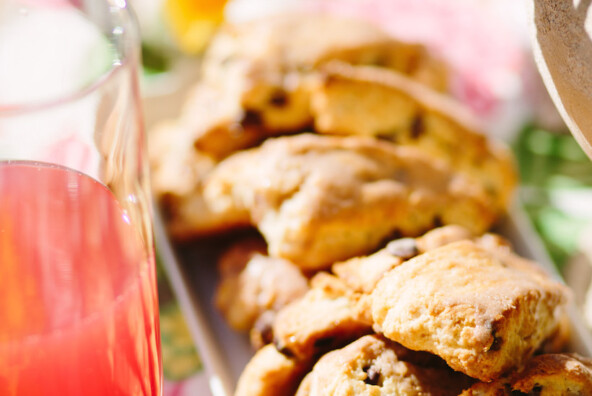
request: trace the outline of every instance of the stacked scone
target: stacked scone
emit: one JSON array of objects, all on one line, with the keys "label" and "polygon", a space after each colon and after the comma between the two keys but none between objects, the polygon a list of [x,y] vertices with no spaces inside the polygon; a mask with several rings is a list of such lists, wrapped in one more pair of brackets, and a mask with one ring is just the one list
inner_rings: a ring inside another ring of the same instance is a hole
[{"label": "stacked scone", "polygon": [[213,41],[203,63],[202,77],[186,104],[180,119],[161,126],[150,137],[153,185],[165,213],[170,234],[181,240],[251,227],[261,236],[236,242],[219,259],[220,282],[215,303],[233,329],[250,332],[256,353],[239,380],[236,395],[382,395],[535,394],[587,394],[592,388],[592,362],[576,355],[559,354],[568,336],[563,317],[567,291],[533,263],[515,255],[506,240],[488,232],[506,212],[516,181],[511,155],[505,147],[484,137],[472,115],[446,95],[446,68],[419,45],[398,42],[370,25],[334,17],[291,15],[224,27]]},{"label": "stacked scone", "polygon": [[563,348],[568,336],[562,317],[562,308],[566,302],[566,291],[562,285],[550,279],[536,264],[517,256],[503,238],[493,234],[475,235],[463,227],[451,225],[434,229],[420,237],[395,239],[371,255],[353,258],[333,265],[330,271],[316,273],[309,282],[309,289],[300,297],[279,310],[267,324],[258,322],[252,331],[253,339],[261,346],[244,371],[238,384],[237,395],[366,395],[478,395],[532,394],[588,394],[592,389],[592,361],[576,355],[556,354]]}]

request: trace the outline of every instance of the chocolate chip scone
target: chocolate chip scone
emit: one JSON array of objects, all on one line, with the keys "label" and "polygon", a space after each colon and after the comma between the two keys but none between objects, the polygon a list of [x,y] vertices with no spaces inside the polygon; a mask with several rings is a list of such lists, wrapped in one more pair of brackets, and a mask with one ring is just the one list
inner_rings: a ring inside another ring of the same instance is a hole
[{"label": "chocolate chip scone", "polygon": [[274,346],[270,344],[257,351],[257,352],[249,362],[243,371],[239,379],[234,395],[237,396],[273,396],[284,395],[288,396],[294,394],[302,378],[310,368],[308,362],[303,362],[287,356],[279,352]]},{"label": "chocolate chip scone", "polygon": [[566,291],[564,286],[550,279],[534,263],[497,255],[470,241],[459,241],[424,253],[394,268],[382,277],[372,294],[372,315],[377,331],[411,349],[428,351],[441,357],[454,369],[483,381],[491,381],[522,365],[557,328],[560,309],[566,301]]},{"label": "chocolate chip scone", "polygon": [[178,196],[189,195],[193,192],[197,180],[202,180],[213,168],[217,162],[206,154],[193,150],[192,138],[186,129],[182,128],[175,122],[171,121],[162,123],[150,132],[149,158],[151,170],[151,187],[158,196],[173,194]]},{"label": "chocolate chip scone", "polygon": [[298,267],[286,260],[279,258],[272,258],[265,255],[265,244],[259,240],[246,239],[232,246],[219,259],[218,266],[221,279],[217,287],[215,297],[215,304],[231,327],[239,331],[249,331],[264,312],[276,312],[289,303],[302,296],[308,289],[308,281],[300,271]]},{"label": "chocolate chip scone", "polygon": [[239,93],[230,87],[226,90],[201,80],[191,89],[182,108],[181,115],[177,122],[191,137],[190,145],[196,150],[210,156],[216,160],[220,160],[238,150],[255,146],[268,137],[299,130],[299,128],[287,129],[275,129],[262,125],[262,120],[258,114],[244,109],[239,100]]},{"label": "chocolate chip scone", "polygon": [[359,337],[372,331],[372,322],[368,296],[354,292],[336,277],[327,273],[321,272],[311,279],[311,289],[301,298],[289,304],[278,312],[274,319],[272,328],[274,344],[281,352],[304,361],[313,361],[326,352],[342,346]]},{"label": "chocolate chip scone", "polygon": [[[326,354],[317,362],[311,372],[307,375],[298,389],[296,396],[355,395],[424,395],[455,396],[471,385],[474,380],[443,365],[417,364],[406,359],[405,353],[401,354],[403,347],[378,335],[367,335],[340,349]],[[407,355],[414,352],[408,350]]]},{"label": "chocolate chip scone", "polygon": [[444,160],[457,170],[480,180],[487,186],[487,190],[500,208],[506,208],[517,180],[513,159],[507,148],[489,139],[484,135],[479,123],[465,108],[447,96],[440,94],[396,71],[367,66],[354,66],[341,62],[331,62],[323,66],[311,98],[311,107],[315,123],[315,130],[320,133],[373,136],[394,140],[397,144],[416,146],[433,156]]},{"label": "chocolate chip scone", "polygon": [[246,22],[224,25],[214,38],[204,57],[203,64],[202,82],[215,86],[220,92],[226,107],[234,110],[231,116],[200,131],[196,138],[196,145],[219,157],[227,155],[231,149],[248,147],[249,141],[244,137],[259,134],[263,137],[284,132],[297,131],[311,126],[309,81],[317,67],[328,60],[337,59],[354,64],[371,64],[397,70],[440,90],[446,88],[446,72],[442,63],[433,59],[421,45],[403,43],[395,40],[375,26],[366,22],[328,15],[318,15],[284,14]]},{"label": "chocolate chip scone", "polygon": [[276,138],[267,141],[260,147],[238,153],[221,162],[209,175],[204,184],[204,199],[210,212],[217,213],[224,219],[233,219],[238,226],[250,222],[256,226],[267,241],[270,256],[286,258],[305,269],[324,268],[336,261],[368,253],[393,234],[418,235],[438,224],[459,224],[476,233],[484,232],[501,216],[483,185],[456,172],[441,162],[409,147],[399,147],[389,142],[363,137],[340,137],[303,134],[295,136]]},{"label": "chocolate chip scone", "polygon": [[508,377],[489,383],[478,383],[463,392],[460,396],[502,396],[525,395],[553,396],[558,395],[571,395],[588,396],[592,395],[592,360],[575,354],[547,354],[533,357],[522,370]]}]

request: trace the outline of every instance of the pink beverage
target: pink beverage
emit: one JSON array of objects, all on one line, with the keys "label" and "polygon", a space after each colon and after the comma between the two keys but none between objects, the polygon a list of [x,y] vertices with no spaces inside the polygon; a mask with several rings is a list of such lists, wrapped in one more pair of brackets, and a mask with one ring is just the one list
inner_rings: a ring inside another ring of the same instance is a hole
[{"label": "pink beverage", "polygon": [[20,161],[16,162],[0,162],[0,395],[158,395],[160,390],[160,352],[155,272],[152,255],[148,254],[135,229],[113,195],[105,186],[83,174],[57,166]]}]

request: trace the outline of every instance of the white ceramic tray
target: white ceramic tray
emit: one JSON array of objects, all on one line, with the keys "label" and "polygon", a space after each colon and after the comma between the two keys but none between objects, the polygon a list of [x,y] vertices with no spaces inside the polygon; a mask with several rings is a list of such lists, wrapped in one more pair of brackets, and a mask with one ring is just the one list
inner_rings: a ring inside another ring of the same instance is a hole
[{"label": "white ceramic tray", "polygon": [[[156,239],[158,250],[175,292],[180,305],[205,366],[204,372],[210,389],[203,389],[203,395],[224,396],[231,396],[236,382],[243,368],[253,354],[246,335],[236,333],[227,326],[221,316],[215,309],[212,303],[217,277],[214,259],[221,242],[204,241],[173,247],[164,231],[161,218],[157,214],[155,219]],[[560,277],[547,255],[541,242],[522,211],[516,206],[511,213],[495,231],[507,237],[513,244],[515,249],[520,255],[533,259],[560,280]],[[569,350],[588,356],[592,356],[592,337],[574,306],[570,306],[569,313],[572,326],[572,335]]]}]

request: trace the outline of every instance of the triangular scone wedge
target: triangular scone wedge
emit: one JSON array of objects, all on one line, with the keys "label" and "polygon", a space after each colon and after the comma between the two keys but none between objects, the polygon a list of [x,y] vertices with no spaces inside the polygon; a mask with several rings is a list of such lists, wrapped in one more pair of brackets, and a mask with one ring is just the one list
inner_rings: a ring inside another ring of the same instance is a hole
[{"label": "triangular scone wedge", "polygon": [[[204,57],[201,82],[217,88],[225,107],[234,109],[234,116],[202,130],[196,138],[196,145],[219,158],[229,154],[229,149],[245,148],[247,143],[258,133],[263,138],[269,135],[301,130],[312,125],[308,80],[320,65],[330,60],[339,60],[353,64],[373,64],[382,68],[396,70],[438,90],[444,90],[447,85],[447,72],[442,62],[434,59],[422,45],[400,42],[370,23],[364,21],[332,15],[289,13],[249,21],[224,25],[213,39]],[[219,135],[226,139],[226,144],[217,144]],[[194,107],[194,111],[199,111],[199,107]]]},{"label": "triangular scone wedge", "polygon": [[459,171],[471,176],[480,181],[500,208],[507,208],[517,181],[517,175],[511,153],[504,145],[487,138],[480,124],[468,110],[451,98],[432,90],[396,71],[369,66],[355,66],[340,62],[334,61],[323,65],[319,78],[311,97],[311,108],[315,122],[315,130],[320,133],[382,137],[402,145],[415,146],[432,156],[443,160]]},{"label": "triangular scone wedge", "polygon": [[403,235],[418,235],[439,224],[459,224],[478,234],[488,229],[501,215],[481,184],[456,172],[444,163],[410,147],[399,147],[389,142],[363,137],[337,137],[312,134],[303,134],[295,136],[276,138],[267,141],[260,147],[235,154],[222,162],[210,173],[204,185],[204,199],[211,213],[217,214],[226,219],[234,218],[237,226],[249,221],[257,227],[267,241],[270,256],[283,257],[306,269],[326,268],[333,262],[368,253],[397,232]]},{"label": "triangular scone wedge", "polygon": [[372,315],[377,331],[411,349],[431,352],[441,357],[454,369],[483,381],[491,381],[522,365],[558,327],[560,309],[566,301],[566,288],[548,277],[533,263],[503,259],[470,241],[459,241],[417,256],[396,267],[382,277],[372,295]]}]

